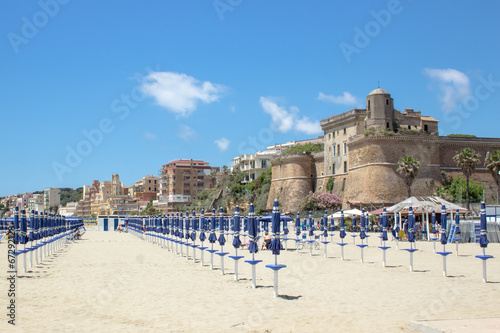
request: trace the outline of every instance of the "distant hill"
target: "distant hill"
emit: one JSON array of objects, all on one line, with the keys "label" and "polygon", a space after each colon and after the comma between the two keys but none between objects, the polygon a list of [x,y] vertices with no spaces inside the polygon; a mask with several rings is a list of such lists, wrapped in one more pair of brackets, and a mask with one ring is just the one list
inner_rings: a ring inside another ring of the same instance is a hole
[{"label": "distant hill", "polygon": [[68,188],[60,188],[60,202],[63,207],[69,202],[75,202],[83,199],[83,187],[80,187],[76,189]]}]

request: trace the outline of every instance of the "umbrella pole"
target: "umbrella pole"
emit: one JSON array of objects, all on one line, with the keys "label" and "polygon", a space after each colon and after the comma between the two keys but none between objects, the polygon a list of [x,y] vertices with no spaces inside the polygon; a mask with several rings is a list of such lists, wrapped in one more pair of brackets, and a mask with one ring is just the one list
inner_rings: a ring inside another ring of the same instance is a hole
[{"label": "umbrella pole", "polygon": [[[235,264],[235,270],[234,277],[235,281],[238,281],[238,260],[236,260],[238,259],[234,260]],[[237,252],[237,248],[235,248],[235,257],[239,256],[238,255]]]},{"label": "umbrella pole", "polygon": [[383,266],[385,269],[386,265],[386,252],[385,245],[385,241],[382,243],[384,243],[383,246],[384,247],[383,252]]},{"label": "umbrella pole", "polygon": [[[256,289],[256,270],[255,265],[252,265],[252,288],[255,289]],[[256,260],[254,258],[254,253],[252,253],[252,261]]]},{"label": "umbrella pole", "polygon": [[344,261],[344,246],[341,246],[341,260]]},{"label": "umbrella pole", "polygon": [[458,255],[459,244],[458,246],[458,241],[456,241],[456,255],[458,258],[459,253]]},{"label": "umbrella pole", "polygon": [[203,242],[200,243],[202,243],[201,246],[201,266],[205,265],[204,264],[204,255]]},{"label": "umbrella pole", "polygon": [[[224,275],[224,257],[223,255],[219,256],[221,257],[221,275]],[[221,253],[223,253],[223,246],[221,246]]]},{"label": "umbrella pole", "polygon": [[435,254],[436,252],[436,240],[434,240],[433,243],[433,250]]},{"label": "umbrella pole", "polygon": [[361,248],[360,246],[361,252],[361,263],[365,262],[364,261],[364,253],[363,249],[364,251],[363,243],[363,239],[361,239]]},{"label": "umbrella pole", "polygon": [[210,259],[210,269],[213,270],[213,252],[214,254],[213,247],[213,243],[211,243]]},{"label": "umbrella pole", "polygon": [[324,257],[327,258],[327,245],[325,242],[324,247]]},{"label": "umbrella pole", "polygon": [[189,240],[185,243],[186,251],[186,260],[189,260]]},{"label": "umbrella pole", "polygon": [[[413,251],[410,251],[410,272],[413,272]],[[410,249],[413,249],[413,244],[414,243],[410,242]]]}]

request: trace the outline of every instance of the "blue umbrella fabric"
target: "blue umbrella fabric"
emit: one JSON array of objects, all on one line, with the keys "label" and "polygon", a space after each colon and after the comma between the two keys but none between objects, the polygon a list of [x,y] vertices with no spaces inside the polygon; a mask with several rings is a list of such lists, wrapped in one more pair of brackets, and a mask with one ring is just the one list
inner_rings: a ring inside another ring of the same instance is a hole
[{"label": "blue umbrella fabric", "polygon": [[216,227],[215,210],[215,209],[212,209],[212,214],[210,218],[210,230],[209,239],[208,237],[209,242],[213,244],[214,243],[218,240],[217,239],[215,232]]},{"label": "blue umbrella fabric", "polygon": [[459,226],[460,220],[459,211],[457,208],[455,218],[455,234],[461,234],[461,231]]},{"label": "blue umbrella fabric", "polygon": [[234,248],[239,248],[241,245],[241,241],[239,235],[240,229],[241,227],[239,207],[238,204],[235,208],[234,220],[233,229],[234,233],[233,244]]},{"label": "blue umbrella fabric", "polygon": [[298,237],[301,233],[300,222],[300,214],[301,213],[297,212],[297,215],[295,223],[295,232]]},{"label": "blue umbrella fabric", "polygon": [[248,231],[250,240],[249,241],[249,252],[252,253],[257,253],[258,251],[258,247],[257,243],[258,239],[258,227],[253,204],[250,204],[249,210],[248,223]]},{"label": "blue umbrella fabric", "polygon": [[411,242],[415,242],[415,218],[412,207],[409,207],[408,218],[408,241]]},{"label": "blue umbrella fabric", "polygon": [[340,225],[340,238],[342,239],[346,237],[345,227],[345,223],[343,210],[341,210]]},{"label": "blue umbrella fabric", "polygon": [[277,199],[275,199],[273,206],[272,215],[273,215],[271,227],[272,229],[272,238],[270,246],[269,244],[269,248],[275,256],[280,254],[281,247],[280,236],[280,225],[281,227],[280,219],[279,204]]},{"label": "blue umbrella fabric", "polygon": [[364,209],[362,209],[362,213],[360,219],[360,239],[364,239],[366,238],[365,225],[365,214]]},{"label": "blue umbrella fabric", "polygon": [[441,214],[441,231],[440,229],[441,235],[441,241],[440,239],[441,244],[445,245],[447,242],[446,228],[447,226],[447,216],[446,209],[445,205],[442,205]]},{"label": "blue umbrella fabric", "polygon": [[481,203],[480,214],[480,225],[481,235],[479,240],[480,246],[480,247],[485,248],[488,246],[489,241],[487,237],[487,227],[486,214],[485,203],[483,202]]},{"label": "blue umbrella fabric", "polygon": [[327,214],[327,210],[324,211],[324,212],[322,228],[321,230],[324,231],[323,236],[326,237],[328,236],[327,227],[328,218]]},{"label": "blue umbrella fabric", "polygon": [[383,208],[381,223],[382,225],[382,239],[383,241],[387,241],[388,239],[387,230],[388,224],[388,220],[386,208]]},{"label": "blue umbrella fabric", "polygon": [[356,227],[357,221],[355,216],[353,216],[352,221],[352,231],[354,232],[356,231]]},{"label": "blue umbrella fabric", "polygon": [[205,230],[206,230],[205,220],[204,209],[202,209],[200,215],[200,231],[199,240],[202,242],[206,240]]},{"label": "blue umbrella fabric", "polygon": [[314,221],[312,216],[312,212],[310,210],[309,213],[309,219],[308,223],[309,231],[309,236],[313,236],[314,234]]},{"label": "blue umbrella fabric", "polygon": [[225,224],[223,214],[223,209],[224,208],[220,207],[219,214],[219,224],[220,234],[218,240],[219,244],[222,246],[225,244],[226,240],[224,236],[224,232]]},{"label": "blue umbrella fabric", "polygon": [[436,215],[434,209],[432,212],[431,220],[432,224],[432,228],[431,233],[435,234],[437,232],[436,227]]}]

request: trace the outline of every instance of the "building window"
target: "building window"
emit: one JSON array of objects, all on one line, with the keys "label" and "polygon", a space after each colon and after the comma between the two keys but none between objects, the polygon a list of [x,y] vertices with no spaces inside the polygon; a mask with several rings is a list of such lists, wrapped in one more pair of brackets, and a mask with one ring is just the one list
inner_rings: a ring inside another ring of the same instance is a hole
[{"label": "building window", "polygon": [[368,100],[368,103],[367,108],[369,112],[370,110],[370,100]]},{"label": "building window", "polygon": [[386,128],[389,129],[390,127],[390,125],[388,121],[386,124]]},{"label": "building window", "polygon": [[386,99],[386,105],[389,105],[389,99]]},{"label": "building window", "polygon": [[344,130],[344,135],[347,134],[347,129],[345,127],[344,129],[343,132]]},{"label": "building window", "polygon": [[424,125],[424,130],[427,134],[428,132],[428,125]]},{"label": "building window", "polygon": [[340,156],[341,155],[340,144],[338,144],[337,147],[337,155]]},{"label": "building window", "polygon": [[347,161],[344,161],[344,173],[347,173]]},{"label": "building window", "polygon": [[151,183],[151,180],[149,178],[148,183]]},{"label": "building window", "polygon": [[344,155],[347,155],[347,142],[344,142],[343,144],[344,148],[343,146],[344,150]]},{"label": "building window", "polygon": [[408,129],[411,129],[411,125],[408,125]]},{"label": "building window", "polygon": [[331,139],[331,132],[329,135],[329,139]]},{"label": "building window", "polygon": [[332,173],[334,176],[336,172],[335,167],[335,163],[333,163],[331,169],[332,167]]}]

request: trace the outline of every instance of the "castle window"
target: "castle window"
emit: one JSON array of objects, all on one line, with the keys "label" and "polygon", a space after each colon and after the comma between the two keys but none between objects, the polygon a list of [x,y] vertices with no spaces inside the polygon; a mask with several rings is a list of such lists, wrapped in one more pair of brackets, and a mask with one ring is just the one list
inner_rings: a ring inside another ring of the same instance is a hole
[{"label": "castle window", "polygon": [[344,155],[347,155],[347,142],[344,142],[343,145],[344,151]]},{"label": "castle window", "polygon": [[424,125],[424,130],[427,134],[428,132],[428,125]]},{"label": "castle window", "polygon": [[337,147],[337,155],[339,155],[340,157],[341,153],[340,148],[340,144],[338,144]]},{"label": "castle window", "polygon": [[344,128],[344,134],[347,134],[347,130],[348,129]]},{"label": "castle window", "polygon": [[367,108],[369,112],[370,110],[370,100],[368,100],[368,103]]},{"label": "castle window", "polygon": [[389,99],[386,99],[386,105],[389,105]]},{"label": "castle window", "polygon": [[345,161],[344,164],[344,173],[347,173],[347,169],[348,171],[347,166],[347,161]]},{"label": "castle window", "polygon": [[333,146],[333,152],[332,157],[335,157],[336,156],[336,152],[335,147],[334,145],[330,147],[330,152],[332,149]]},{"label": "castle window", "polygon": [[411,129],[411,125],[408,125],[408,129]]},{"label": "castle window", "polygon": [[386,128],[389,129],[390,127],[390,125],[388,121],[386,124]]},{"label": "castle window", "polygon": [[335,169],[335,163],[333,163],[331,169],[332,167],[333,172],[332,170],[332,173],[334,176],[336,172]]},{"label": "castle window", "polygon": [[331,132],[329,135],[329,139],[331,139]]}]

